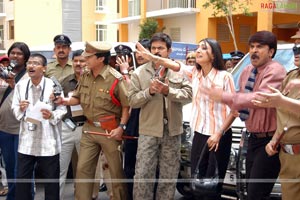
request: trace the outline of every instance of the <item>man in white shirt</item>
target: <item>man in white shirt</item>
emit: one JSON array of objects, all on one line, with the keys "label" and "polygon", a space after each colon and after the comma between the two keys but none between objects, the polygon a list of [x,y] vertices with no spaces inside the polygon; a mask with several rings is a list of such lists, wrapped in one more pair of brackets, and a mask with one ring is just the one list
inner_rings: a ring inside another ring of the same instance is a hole
[{"label": "man in white shirt", "polygon": [[45,186],[45,199],[54,200],[59,199],[59,154],[61,150],[61,120],[67,109],[63,106],[55,106],[49,98],[53,90],[54,82],[50,79],[43,76],[46,69],[47,62],[45,57],[40,54],[32,54],[27,63],[27,71],[30,78],[20,81],[15,87],[12,107],[14,115],[21,122],[20,127],[18,153],[18,161],[17,178],[24,181],[18,181],[16,185],[16,200],[31,200],[34,198],[31,191],[33,176],[36,164],[38,164],[43,178],[47,179]]}]

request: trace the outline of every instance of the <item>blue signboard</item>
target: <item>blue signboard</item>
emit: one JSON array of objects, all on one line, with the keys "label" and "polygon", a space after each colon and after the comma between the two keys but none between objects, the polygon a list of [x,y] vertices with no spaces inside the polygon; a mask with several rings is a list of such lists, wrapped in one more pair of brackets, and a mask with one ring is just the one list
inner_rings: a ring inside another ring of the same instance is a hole
[{"label": "blue signboard", "polygon": [[198,45],[197,44],[187,43],[173,42],[172,45],[172,53],[170,54],[170,58],[177,60],[185,60],[187,53],[189,53],[191,51],[195,51],[198,47]]}]

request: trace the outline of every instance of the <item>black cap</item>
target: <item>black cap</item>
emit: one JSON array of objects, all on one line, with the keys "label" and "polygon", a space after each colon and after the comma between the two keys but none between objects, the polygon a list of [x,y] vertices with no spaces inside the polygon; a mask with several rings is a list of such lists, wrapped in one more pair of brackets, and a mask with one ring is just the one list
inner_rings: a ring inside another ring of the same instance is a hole
[{"label": "black cap", "polygon": [[115,47],[114,48],[114,49],[117,55],[130,55],[132,53],[132,49],[128,46],[124,45],[119,45]]},{"label": "black cap", "polygon": [[71,45],[71,41],[69,37],[63,34],[58,34],[60,35],[56,35],[53,40],[54,42],[54,44],[60,44]]},{"label": "black cap", "polygon": [[230,51],[231,58],[234,59],[239,59],[243,58],[245,54],[243,52],[239,51],[232,51],[231,53]]}]

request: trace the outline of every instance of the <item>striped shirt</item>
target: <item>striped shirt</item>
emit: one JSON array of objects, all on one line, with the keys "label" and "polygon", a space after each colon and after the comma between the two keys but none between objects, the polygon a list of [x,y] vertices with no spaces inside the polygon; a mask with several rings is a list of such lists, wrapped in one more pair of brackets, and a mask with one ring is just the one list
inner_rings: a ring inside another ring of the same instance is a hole
[{"label": "striped shirt", "polygon": [[203,76],[202,70],[194,70],[192,79],[193,97],[191,121],[191,126],[193,130],[206,135],[212,135],[216,131],[220,130],[225,120],[228,116],[231,110],[227,105],[222,103],[211,100],[208,95],[201,93],[201,88],[211,88],[213,84],[215,88],[221,88],[225,92],[235,93],[235,89],[233,79],[230,73],[224,70],[217,70],[213,67],[206,77]]}]

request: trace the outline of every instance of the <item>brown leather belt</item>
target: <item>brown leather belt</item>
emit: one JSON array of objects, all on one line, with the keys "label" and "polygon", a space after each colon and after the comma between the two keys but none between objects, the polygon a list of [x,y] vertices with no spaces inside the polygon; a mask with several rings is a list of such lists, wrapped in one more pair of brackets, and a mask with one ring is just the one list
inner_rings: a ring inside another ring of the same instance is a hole
[{"label": "brown leather belt", "polygon": [[275,131],[271,131],[273,132],[248,132],[249,136],[249,137],[256,138],[261,138],[272,137],[274,135]]},{"label": "brown leather belt", "polygon": [[281,147],[284,152],[292,155],[296,155],[300,153],[300,144],[281,144]]},{"label": "brown leather belt", "polygon": [[95,122],[89,119],[87,119],[87,122],[91,125],[97,127],[101,127],[101,123],[99,122]]}]

